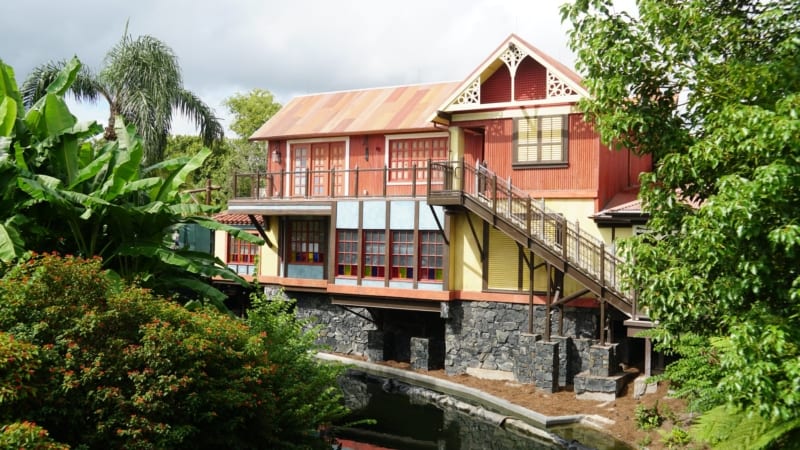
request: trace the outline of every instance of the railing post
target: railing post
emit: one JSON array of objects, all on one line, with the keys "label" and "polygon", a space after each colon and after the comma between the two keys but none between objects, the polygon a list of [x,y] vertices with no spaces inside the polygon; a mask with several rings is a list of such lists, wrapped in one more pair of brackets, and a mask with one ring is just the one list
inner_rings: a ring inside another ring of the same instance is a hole
[{"label": "railing post", "polygon": [[382,185],[383,185],[382,192],[384,198],[388,197],[387,196],[387,191],[388,177],[389,173],[388,170],[388,166],[384,165]]},{"label": "railing post", "polygon": [[285,195],[286,183],[286,171],[282,169],[280,172],[280,184],[278,194],[279,192],[279,198],[283,199]]},{"label": "railing post", "polygon": [[255,198],[258,199],[260,198],[260,172],[257,171],[256,174],[255,193]]},{"label": "railing post", "polygon": [[513,220],[513,201],[511,177],[509,176],[507,183],[508,201],[507,199],[508,205],[508,218],[509,220]]},{"label": "railing post", "polygon": [[305,170],[305,193],[304,198],[309,198],[310,189],[311,183],[311,177],[310,173],[311,173],[308,167],[306,167]]},{"label": "railing post", "polygon": [[601,242],[600,247],[600,283],[602,287],[605,287],[605,274],[604,270],[605,264],[605,244]]},{"label": "railing post", "polygon": [[431,188],[432,172],[433,168],[432,167],[432,163],[431,159],[427,159],[427,178],[426,183],[427,195],[431,195]]},{"label": "railing post", "polygon": [[532,209],[532,203],[531,198],[529,195],[526,200],[526,232],[529,238],[532,233],[532,212],[531,207]]},{"label": "railing post", "polygon": [[356,166],[355,171],[355,178],[354,182],[355,194],[355,198],[359,198],[359,168],[360,167]]},{"label": "railing post", "polygon": [[412,198],[416,198],[417,175],[417,165],[415,162],[412,166],[412,191],[411,196]]},{"label": "railing post", "polygon": [[497,175],[495,174],[492,178],[492,195],[493,215],[497,217]]},{"label": "railing post", "polygon": [[239,174],[235,173],[234,172],[233,181],[233,186],[234,198],[239,196],[240,194],[238,191],[238,180]]},{"label": "railing post", "polygon": [[331,167],[329,171],[329,189],[330,189],[329,193],[329,197],[331,198],[335,198],[335,177],[336,171],[335,167]]}]

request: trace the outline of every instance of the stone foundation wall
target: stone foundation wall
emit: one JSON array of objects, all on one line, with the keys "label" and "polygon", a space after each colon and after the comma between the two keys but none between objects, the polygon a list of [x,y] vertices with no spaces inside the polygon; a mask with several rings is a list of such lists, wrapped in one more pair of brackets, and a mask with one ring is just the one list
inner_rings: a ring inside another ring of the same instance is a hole
[{"label": "stone foundation wall", "polygon": [[304,293],[290,293],[290,297],[295,298],[297,302],[295,313],[297,318],[310,320],[312,326],[319,326],[317,343],[337,353],[362,355],[367,355],[368,332],[376,330],[375,324],[352,312],[355,312],[365,317],[371,317],[370,312],[364,308],[349,308],[351,312],[339,306],[332,305],[326,295],[319,295]]},{"label": "stone foundation wall", "polygon": [[[450,302],[450,319],[445,322],[445,371],[449,374],[462,374],[469,368],[512,372],[517,382],[530,383],[536,379],[535,357],[537,344],[545,329],[545,306],[534,306],[533,323],[533,335],[528,334],[528,305],[487,302]],[[597,310],[582,308],[564,308],[564,338],[556,336],[558,329],[558,309],[551,310],[551,339],[558,343],[557,370],[549,372],[556,375],[559,387],[572,383],[575,375],[588,366],[588,351],[598,328]]]}]

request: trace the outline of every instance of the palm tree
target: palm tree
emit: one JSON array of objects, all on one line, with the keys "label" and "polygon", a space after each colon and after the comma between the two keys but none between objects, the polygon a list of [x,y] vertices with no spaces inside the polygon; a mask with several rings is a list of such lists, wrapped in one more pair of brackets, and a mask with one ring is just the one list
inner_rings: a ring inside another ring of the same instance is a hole
[{"label": "palm tree", "polygon": [[[205,144],[209,146],[223,138],[223,129],[212,109],[193,93],[183,88],[181,72],[176,55],[165,43],[149,35],[133,38],[127,33],[127,25],[122,39],[106,54],[102,69],[96,73],[85,67],[79,71],[70,90],[76,100],[96,102],[99,97],[105,98],[109,106],[109,117],[104,136],[107,140],[116,140],[115,119],[118,114],[128,123],[135,125],[145,144],[144,163],[149,165],[161,161],[171,126],[173,110],[177,110],[195,123]],[[24,102],[29,109],[39,98],[46,94],[46,89],[66,65],[67,60],[45,63],[35,68],[24,82],[21,90]]]}]

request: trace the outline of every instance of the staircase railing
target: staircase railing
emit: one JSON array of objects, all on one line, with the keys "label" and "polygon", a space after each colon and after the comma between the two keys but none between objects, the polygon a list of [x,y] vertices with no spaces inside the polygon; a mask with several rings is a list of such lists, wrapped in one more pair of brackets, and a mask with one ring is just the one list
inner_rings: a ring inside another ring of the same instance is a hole
[{"label": "staircase railing", "polygon": [[440,195],[465,195],[492,213],[495,217],[508,223],[518,231],[548,250],[582,274],[613,294],[623,302],[627,313],[635,316],[635,299],[631,292],[627,292],[621,288],[621,259],[614,254],[614,248],[610,248],[601,240],[580,229],[579,222],[569,222],[559,213],[548,209],[542,200],[533,199],[529,194],[480,165],[475,167],[460,161],[444,161],[430,163],[431,179],[435,172],[441,172],[442,184],[429,187],[429,196],[433,198]]}]

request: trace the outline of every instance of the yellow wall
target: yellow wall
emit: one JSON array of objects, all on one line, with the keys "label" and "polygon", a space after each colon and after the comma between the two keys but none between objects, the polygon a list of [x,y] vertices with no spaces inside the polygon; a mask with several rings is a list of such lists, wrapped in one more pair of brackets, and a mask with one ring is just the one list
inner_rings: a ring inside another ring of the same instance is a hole
[{"label": "yellow wall", "polygon": [[605,239],[591,216],[595,214],[594,205],[594,201],[590,199],[546,199],[545,206],[550,210],[563,214],[568,221],[573,224],[578,221],[581,230],[590,234],[600,239]]},{"label": "yellow wall", "polygon": [[[450,285],[448,289],[480,292],[482,288],[482,266],[479,249],[464,214],[451,215],[450,254]],[[481,239],[483,232],[483,222],[473,215],[472,220],[478,239]]]},{"label": "yellow wall", "polygon": [[267,227],[265,227],[266,234],[273,245],[273,249],[266,245],[261,247],[260,256],[260,261],[259,274],[267,276],[279,276],[279,267],[280,267],[278,251],[278,232],[279,222],[276,217],[268,217],[269,222]]},{"label": "yellow wall", "polygon": [[223,231],[215,230],[214,235],[214,256],[222,261],[227,262],[227,245],[228,234]]}]

